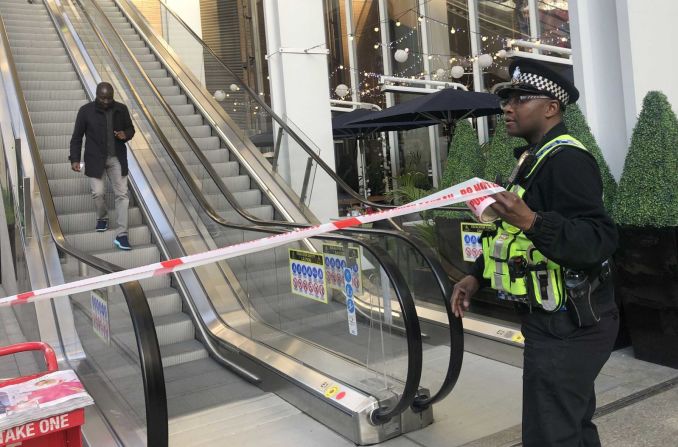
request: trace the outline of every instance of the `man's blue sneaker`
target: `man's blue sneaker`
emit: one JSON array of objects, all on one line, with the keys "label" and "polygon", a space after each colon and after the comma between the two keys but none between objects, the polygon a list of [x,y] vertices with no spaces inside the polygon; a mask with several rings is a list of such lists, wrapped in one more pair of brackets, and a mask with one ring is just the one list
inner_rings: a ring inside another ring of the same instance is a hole
[{"label": "man's blue sneaker", "polygon": [[118,248],[122,250],[131,250],[132,248],[129,243],[127,235],[120,235],[116,237],[114,241],[114,245]]},{"label": "man's blue sneaker", "polygon": [[97,219],[96,228],[96,232],[103,232],[107,230],[108,228],[108,219]]}]

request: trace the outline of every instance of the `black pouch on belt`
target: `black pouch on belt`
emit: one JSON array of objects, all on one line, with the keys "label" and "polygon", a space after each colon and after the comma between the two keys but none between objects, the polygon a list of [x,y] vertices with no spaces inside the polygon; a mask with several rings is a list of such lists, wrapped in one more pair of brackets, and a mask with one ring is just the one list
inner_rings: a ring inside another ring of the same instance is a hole
[{"label": "black pouch on belt", "polygon": [[565,269],[564,273],[565,287],[567,295],[567,301],[566,308],[575,325],[581,328],[593,326],[601,320],[596,308],[596,304],[592,298],[592,293],[595,288],[585,272],[575,270]]}]

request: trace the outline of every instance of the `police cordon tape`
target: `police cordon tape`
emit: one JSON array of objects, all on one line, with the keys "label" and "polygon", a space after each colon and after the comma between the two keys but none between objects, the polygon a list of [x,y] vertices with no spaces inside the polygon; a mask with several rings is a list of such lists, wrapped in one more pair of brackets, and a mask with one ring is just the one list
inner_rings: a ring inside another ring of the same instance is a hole
[{"label": "police cordon tape", "polygon": [[408,204],[375,213],[322,224],[216,249],[209,251],[89,278],[6,297],[0,299],[0,307],[39,301],[93,290],[137,280],[168,274],[232,258],[278,247],[289,243],[339,230],[386,219],[468,201],[504,191],[502,187],[478,178],[474,178]]}]

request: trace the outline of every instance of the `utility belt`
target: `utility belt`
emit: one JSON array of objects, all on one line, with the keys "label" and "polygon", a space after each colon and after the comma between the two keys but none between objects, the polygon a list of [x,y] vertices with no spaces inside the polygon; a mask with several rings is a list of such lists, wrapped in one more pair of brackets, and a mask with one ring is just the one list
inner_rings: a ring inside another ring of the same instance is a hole
[{"label": "utility belt", "polygon": [[[563,274],[566,300],[556,311],[546,310],[536,301],[534,295],[529,293],[525,295],[514,295],[500,291],[497,296],[501,299],[514,302],[525,306],[531,312],[535,310],[548,313],[568,311],[575,324],[579,327],[586,327],[594,325],[599,321],[601,316],[597,310],[596,304],[592,298],[593,293],[603,284],[607,281],[611,274],[611,263],[607,260],[601,264],[600,269],[592,274],[579,270],[563,269]],[[529,266],[525,267],[525,262],[516,258],[514,261],[509,260],[509,269],[517,277],[522,274],[526,276],[531,271],[541,271],[541,269]]]}]

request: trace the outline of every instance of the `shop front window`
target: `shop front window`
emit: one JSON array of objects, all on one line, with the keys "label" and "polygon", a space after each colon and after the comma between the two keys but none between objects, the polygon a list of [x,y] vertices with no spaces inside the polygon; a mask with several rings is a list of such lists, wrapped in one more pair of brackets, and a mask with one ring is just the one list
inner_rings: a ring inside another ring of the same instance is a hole
[{"label": "shop front window", "polygon": [[570,34],[569,19],[568,0],[539,0],[538,5],[538,32],[541,43],[566,48],[570,48]]},{"label": "shop front window", "polygon": [[[329,50],[329,82],[331,91],[330,94],[333,99],[354,100],[351,95],[351,80],[350,71],[353,67],[350,66],[348,33],[347,27],[345,4],[345,0],[326,0],[325,5],[326,34],[327,46]],[[336,89],[340,85],[348,86],[348,90]]]},{"label": "shop front window", "polygon": [[[473,77],[471,57],[471,36],[469,23],[468,0],[447,0],[447,13],[449,28],[448,38],[449,38],[450,55],[448,61],[450,69],[450,80],[460,83],[466,86],[469,90],[473,90]],[[463,67],[463,74],[459,78],[457,73],[461,73],[457,67]]]},{"label": "shop front window", "polygon": [[492,59],[492,65],[483,69],[485,89],[489,90],[497,83],[505,82],[509,80],[508,66],[510,61],[497,55],[504,48],[508,39],[520,39],[529,40],[530,36],[529,23],[529,13],[528,0],[503,1],[499,0],[478,0],[478,12],[481,54],[488,54]]}]

